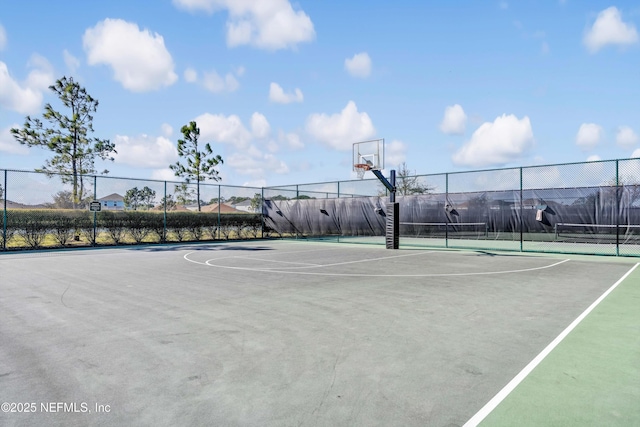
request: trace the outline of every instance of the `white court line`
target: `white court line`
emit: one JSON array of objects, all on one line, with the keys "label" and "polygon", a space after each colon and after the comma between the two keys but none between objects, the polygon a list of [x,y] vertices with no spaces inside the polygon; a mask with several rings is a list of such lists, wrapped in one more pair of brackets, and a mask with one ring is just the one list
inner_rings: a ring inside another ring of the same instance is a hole
[{"label": "white court line", "polygon": [[[431,253],[434,251],[425,251],[423,252],[399,255],[376,258],[374,258],[342,262],[338,263],[326,264],[317,264],[308,266],[296,267],[287,267],[286,269],[299,269],[306,268],[329,267],[350,264],[365,262],[376,261],[404,257],[420,255]],[[217,260],[217,259],[206,260],[206,265],[214,266],[208,262]],[[263,268],[260,270],[273,270],[271,269]],[[280,268],[280,270],[284,270],[285,268]],[[246,259],[252,259],[251,257]],[[273,268],[278,268],[277,266]]]},{"label": "white court line", "polygon": [[[359,260],[328,264],[310,264],[306,266],[298,267],[289,267],[290,269],[299,268],[308,268],[327,267],[350,264],[357,263],[390,259],[402,257],[421,255],[429,253],[433,253],[433,251],[423,251],[414,253],[384,257]],[[210,261],[216,261],[220,259],[235,258],[240,258],[252,260],[255,258],[233,256],[210,259],[203,263],[191,260],[187,256],[195,252],[192,251],[184,255],[183,258],[194,263],[225,268],[261,271],[272,271],[271,269],[261,268],[230,267],[224,266],[219,266],[214,264],[210,264]],[[282,261],[263,260],[261,261],[280,262],[284,262]],[[308,253],[313,251],[304,251]],[[299,251],[294,253],[300,253]]]},{"label": "white court line", "polygon": [[[206,261],[215,261],[227,259],[238,259],[254,261],[260,261],[272,263],[300,264],[302,264],[306,267],[310,267],[322,266],[318,264],[288,261],[285,261],[266,259],[248,257],[244,256],[239,256],[233,255],[231,256],[227,256],[215,258],[212,258]],[[186,258],[186,256],[195,252],[192,251],[188,253],[183,257],[189,261],[200,264],[206,265],[206,262],[199,262]],[[302,268],[300,267],[288,267],[291,268]],[[273,268],[278,268],[277,266]]]},{"label": "white court line", "polygon": [[[208,266],[233,269],[256,271],[268,271],[290,273],[306,274],[303,272],[287,272],[281,270],[290,269],[315,268],[329,267],[343,265],[366,262],[384,260],[403,257],[421,255],[434,252],[432,251],[424,251],[415,253],[392,256],[350,261],[337,263],[325,264],[311,264],[299,267],[288,267],[280,268],[276,267],[270,268],[254,268],[240,267],[222,266],[210,263],[212,261],[216,261],[223,258],[210,259],[203,263],[190,260],[187,256],[191,253],[185,254],[184,258],[190,261],[200,264],[204,264]],[[254,258],[246,257],[244,259],[252,260]],[[238,257],[224,257],[227,258],[240,258]],[[335,274],[338,275],[347,275],[345,274]],[[277,260],[272,262],[278,262]]]},{"label": "white court line", "polygon": [[[212,258],[206,261],[214,261],[233,258],[242,259],[256,260],[268,262],[281,263],[288,263],[285,261],[281,261],[266,259],[260,259],[248,257],[244,257],[235,255],[229,256],[224,256],[217,258]],[[327,251],[334,249],[317,249],[315,250],[291,251],[287,251],[283,252],[279,251],[277,253],[278,255],[283,254],[295,253],[296,254],[316,252]],[[203,252],[201,251],[190,251],[183,256],[183,258],[190,262],[203,265],[207,265],[206,262],[201,262],[193,260],[188,258],[188,256],[194,253]],[[294,264],[305,264],[309,266],[321,266],[321,265],[309,263],[304,263],[288,262]],[[215,249],[212,251],[224,251],[224,247],[223,249]]]},{"label": "white court line", "polygon": [[637,268],[640,263],[637,263],[628,271],[614,284],[606,291],[579,316],[563,331],[539,354],[521,371],[481,409],[468,421],[462,427],[475,427],[481,422],[510,394],[540,363],[584,318],[621,283]]},{"label": "white court line", "polygon": [[[249,257],[235,256],[225,258],[232,258],[248,260],[253,261],[260,261],[272,263],[298,264],[303,265],[303,267],[289,267],[291,268],[322,267],[322,265],[318,264],[309,263],[301,262],[286,261],[266,259],[257,258]],[[215,260],[222,259],[220,258],[216,258]],[[206,261],[212,261],[213,259]],[[301,252],[296,252],[299,253]],[[273,267],[276,268],[278,267]]]},{"label": "white court line", "polygon": [[[227,266],[214,264],[210,261],[215,261],[218,259],[210,259],[205,262],[201,262],[189,259],[188,257],[193,251],[184,255],[184,259],[190,262],[207,266],[227,269],[258,272],[264,272],[286,274],[313,275],[322,276],[361,277],[439,277],[462,276],[493,275],[527,272],[551,268],[569,261],[569,259],[564,260],[548,265],[523,269],[498,271],[482,272],[451,273],[404,274],[382,274],[360,273],[329,273],[301,271],[288,271],[283,268],[275,269],[240,267]],[[312,268],[318,268],[327,267],[372,261],[378,261],[395,258],[433,253],[433,251],[422,252],[395,256],[352,261],[320,265]],[[300,268],[298,267],[292,267],[290,269]],[[308,267],[299,267],[303,269]]]}]

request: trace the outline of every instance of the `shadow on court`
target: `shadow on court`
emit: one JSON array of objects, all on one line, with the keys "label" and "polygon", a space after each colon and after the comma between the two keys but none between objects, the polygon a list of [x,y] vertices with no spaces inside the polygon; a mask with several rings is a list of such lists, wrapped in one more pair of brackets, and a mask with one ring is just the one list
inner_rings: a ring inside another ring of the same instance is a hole
[{"label": "shadow on court", "polygon": [[236,251],[246,251],[250,252],[259,251],[272,250],[272,248],[267,246],[251,245],[244,245],[240,242],[227,243],[217,242],[215,243],[187,244],[158,245],[150,246],[140,246],[124,247],[124,249],[147,252],[173,252],[196,251],[209,251],[213,250]]}]

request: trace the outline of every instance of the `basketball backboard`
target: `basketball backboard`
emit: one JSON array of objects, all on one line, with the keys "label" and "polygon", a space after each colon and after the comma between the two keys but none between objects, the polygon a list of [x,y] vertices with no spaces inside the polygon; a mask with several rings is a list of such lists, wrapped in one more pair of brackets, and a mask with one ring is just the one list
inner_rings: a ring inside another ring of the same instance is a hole
[{"label": "basketball backboard", "polygon": [[377,139],[368,141],[358,142],[353,144],[353,170],[357,172],[360,170],[379,170],[384,168],[384,139]]}]

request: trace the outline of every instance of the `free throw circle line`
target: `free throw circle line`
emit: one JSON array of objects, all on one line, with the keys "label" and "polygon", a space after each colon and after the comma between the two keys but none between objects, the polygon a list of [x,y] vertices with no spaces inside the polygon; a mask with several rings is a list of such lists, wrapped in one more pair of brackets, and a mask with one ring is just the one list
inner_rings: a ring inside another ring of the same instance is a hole
[{"label": "free throw circle line", "polygon": [[[281,267],[263,268],[257,269],[253,268],[237,267],[222,266],[211,264],[212,261],[216,261],[220,259],[237,258],[252,260],[256,258],[247,257],[229,256],[229,257],[213,258],[208,260],[203,263],[189,259],[187,256],[195,252],[190,252],[184,255],[184,257],[187,261],[210,266],[217,266],[223,268],[240,269],[260,271],[274,271],[274,269],[282,270],[289,269],[315,268],[328,267],[351,264],[392,259],[433,253],[435,251],[426,251],[422,252],[418,252],[407,254],[357,260],[326,264],[310,264],[302,266],[292,267]],[[260,260],[265,261],[271,262],[271,260]],[[282,261],[272,261],[275,262],[284,262]]]},{"label": "free throw circle line", "polygon": [[[554,267],[571,260],[567,259],[555,263],[543,266],[523,269],[518,269],[498,271],[480,272],[450,273],[434,273],[412,274],[381,274],[359,273],[334,273],[320,272],[298,271],[285,270],[284,268],[276,269],[255,268],[227,266],[212,263],[216,259],[211,259],[204,262],[195,261],[188,258],[189,253],[183,256],[188,261],[206,266],[226,269],[257,272],[264,272],[286,274],[313,275],[324,276],[361,277],[454,277],[484,275],[493,275],[519,273],[541,270]],[[328,267],[358,262],[376,261],[393,257],[380,258],[321,265],[314,268],[324,267]]]}]

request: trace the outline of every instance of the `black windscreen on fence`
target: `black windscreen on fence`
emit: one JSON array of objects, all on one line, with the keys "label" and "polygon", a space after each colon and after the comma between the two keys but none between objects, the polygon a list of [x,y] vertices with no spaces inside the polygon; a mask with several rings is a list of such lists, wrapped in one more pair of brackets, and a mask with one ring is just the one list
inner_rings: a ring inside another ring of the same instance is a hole
[{"label": "black windscreen on fence", "polygon": [[[420,176],[419,191],[398,195],[396,199],[400,205],[400,227],[401,243],[417,245],[580,253],[640,255],[640,161],[636,159],[623,160]],[[389,198],[376,180],[363,180],[357,185],[342,183],[338,186],[344,192],[333,198],[310,198],[272,199],[266,190],[263,208],[265,224],[283,235],[314,237],[343,237],[345,241],[354,242],[353,237],[384,237],[384,205]],[[351,193],[357,187],[359,195]]]}]

